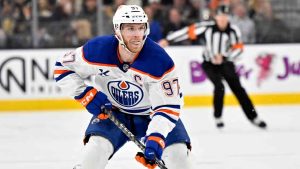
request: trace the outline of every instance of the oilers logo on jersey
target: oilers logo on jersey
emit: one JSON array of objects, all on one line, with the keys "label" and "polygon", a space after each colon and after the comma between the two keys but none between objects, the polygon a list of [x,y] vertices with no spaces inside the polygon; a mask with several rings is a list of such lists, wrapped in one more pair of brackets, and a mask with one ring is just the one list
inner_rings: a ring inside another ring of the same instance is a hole
[{"label": "oilers logo on jersey", "polygon": [[132,107],[138,104],[143,98],[144,94],[142,89],[137,85],[127,81],[110,81],[107,86],[109,93],[114,100],[119,104],[125,107]]}]

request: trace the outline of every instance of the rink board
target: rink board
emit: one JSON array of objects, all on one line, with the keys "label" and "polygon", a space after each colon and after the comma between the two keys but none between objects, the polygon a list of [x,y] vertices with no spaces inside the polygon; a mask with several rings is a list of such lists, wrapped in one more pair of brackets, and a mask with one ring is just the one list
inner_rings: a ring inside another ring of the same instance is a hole
[{"label": "rink board", "polygon": [[[72,109],[78,109],[83,108],[70,98],[68,98],[55,84],[53,77],[53,71],[56,58],[72,50],[70,49],[38,49],[36,50],[4,50],[0,51],[0,111],[29,110],[49,110]],[[241,82],[255,104],[265,105],[276,104],[300,104],[300,55],[299,44],[279,44],[277,45],[246,45],[244,52],[236,62],[236,69],[240,76]],[[212,101],[213,86],[209,81],[201,68],[202,57],[201,59],[202,46],[190,46],[188,47],[168,47],[166,50],[174,60],[181,79],[180,85],[185,97],[185,106],[207,106],[211,105]],[[238,103],[226,85],[226,92],[225,105],[236,105]]]}]

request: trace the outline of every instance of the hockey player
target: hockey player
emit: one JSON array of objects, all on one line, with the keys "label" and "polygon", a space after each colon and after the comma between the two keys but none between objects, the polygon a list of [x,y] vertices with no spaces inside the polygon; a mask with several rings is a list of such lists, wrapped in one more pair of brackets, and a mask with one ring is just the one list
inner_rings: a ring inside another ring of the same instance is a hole
[{"label": "hockey player", "polygon": [[255,125],[263,129],[267,127],[266,123],[259,118],[253,104],[252,103],[245,90],[240,83],[239,77],[235,70],[234,59],[242,53],[243,49],[243,43],[241,40],[241,34],[239,29],[235,26],[230,24],[229,19],[229,7],[226,5],[220,5],[217,10],[213,21],[200,22],[184,28],[173,33],[167,36],[167,39],[160,42],[162,46],[188,39],[193,40],[202,39],[205,43],[205,48],[203,54],[203,60],[202,67],[208,78],[214,85],[214,98],[213,102],[214,108],[214,115],[217,127],[220,128],[224,127],[224,123],[222,119],[223,102],[225,90],[223,83],[223,79],[227,82],[233,93],[237,98],[247,118]]},{"label": "hockey player", "polygon": [[[148,168],[156,168],[153,161],[155,157],[164,161],[168,169],[186,169],[190,168],[189,163],[190,139],[182,122],[179,117],[181,109],[179,85],[180,81],[176,72],[174,63],[165,51],[157,44],[147,37],[149,30],[148,20],[146,15],[141,7],[134,5],[121,5],[117,10],[113,18],[115,36],[108,36],[96,37],[77,49],[58,58],[55,67],[55,80],[62,90],[67,92],[86,108],[93,116],[86,130],[84,141],[85,145],[84,150],[84,155],[81,166],[82,169],[103,169],[116,152],[129,140],[113,122],[109,120],[103,110],[106,109],[111,109],[115,117],[119,119],[137,138],[144,140],[145,144],[145,150],[142,155],[135,156],[138,161]],[[94,86],[89,86],[84,82],[84,78],[94,76]]]}]

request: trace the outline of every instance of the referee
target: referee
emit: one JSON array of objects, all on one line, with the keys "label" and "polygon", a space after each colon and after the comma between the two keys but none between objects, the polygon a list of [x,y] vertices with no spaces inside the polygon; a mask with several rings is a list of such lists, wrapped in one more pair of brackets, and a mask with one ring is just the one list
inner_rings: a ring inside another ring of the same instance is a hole
[{"label": "referee", "polygon": [[171,43],[175,43],[187,39],[195,41],[196,39],[204,40],[205,46],[203,54],[203,60],[202,67],[210,81],[214,84],[214,96],[213,100],[214,110],[214,115],[217,127],[220,128],[224,127],[224,123],[222,119],[222,114],[224,98],[225,89],[222,81],[224,80],[227,82],[233,93],[237,98],[247,118],[255,125],[263,129],[267,127],[266,123],[259,119],[256,111],[252,103],[245,90],[241,85],[238,74],[236,72],[234,62],[235,58],[241,54],[243,50],[243,44],[241,40],[241,34],[239,28],[229,23],[229,7],[224,5],[220,5],[217,10],[213,21],[202,22],[194,24],[188,27],[183,28],[167,36],[167,40],[159,42],[163,47]]}]

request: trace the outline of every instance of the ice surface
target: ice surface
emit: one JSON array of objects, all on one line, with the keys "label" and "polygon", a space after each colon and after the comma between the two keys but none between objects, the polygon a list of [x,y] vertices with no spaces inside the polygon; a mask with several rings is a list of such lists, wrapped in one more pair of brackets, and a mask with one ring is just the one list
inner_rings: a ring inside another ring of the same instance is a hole
[{"label": "ice surface", "polygon": [[[300,169],[300,106],[289,105],[287,106],[261,106],[257,107],[260,117],[266,121],[269,126],[267,130],[262,130],[254,126],[247,120],[239,107],[225,107],[224,114],[225,128],[219,131],[215,126],[212,116],[212,111],[211,107],[199,108],[185,108],[182,113],[182,119],[192,139],[192,156],[196,169]],[[28,112],[0,113],[0,169],[71,169],[79,160],[82,147],[82,140],[85,128],[89,121],[90,115],[84,111],[65,111],[61,112]],[[109,162],[107,169],[139,169],[144,167],[135,162],[134,157],[138,149],[133,143],[127,143]]]}]

